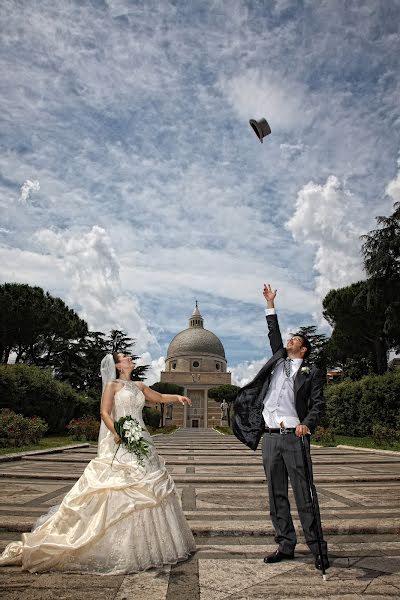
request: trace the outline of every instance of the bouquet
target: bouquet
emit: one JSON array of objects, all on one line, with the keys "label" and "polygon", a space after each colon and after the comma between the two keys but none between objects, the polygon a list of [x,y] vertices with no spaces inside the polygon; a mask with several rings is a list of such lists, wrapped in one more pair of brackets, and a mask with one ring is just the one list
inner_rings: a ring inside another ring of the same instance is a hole
[{"label": "bouquet", "polygon": [[121,440],[115,453],[114,458],[121,444],[126,448],[129,453],[135,454],[140,465],[144,466],[144,459],[148,454],[150,445],[143,437],[142,433],[143,429],[139,423],[138,420],[129,415],[127,415],[114,422],[114,428]]}]

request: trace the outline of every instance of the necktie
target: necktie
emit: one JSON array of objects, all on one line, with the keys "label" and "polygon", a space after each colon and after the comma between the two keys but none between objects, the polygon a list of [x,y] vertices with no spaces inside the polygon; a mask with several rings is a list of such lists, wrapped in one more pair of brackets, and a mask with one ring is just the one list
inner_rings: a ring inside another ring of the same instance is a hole
[{"label": "necktie", "polygon": [[287,377],[290,377],[291,373],[291,365],[292,359],[288,358],[285,358],[284,363],[284,371]]}]

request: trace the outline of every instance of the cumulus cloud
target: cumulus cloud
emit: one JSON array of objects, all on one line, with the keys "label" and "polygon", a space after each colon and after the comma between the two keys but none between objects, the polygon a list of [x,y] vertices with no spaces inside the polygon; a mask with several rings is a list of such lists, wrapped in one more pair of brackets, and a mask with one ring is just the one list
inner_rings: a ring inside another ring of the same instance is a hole
[{"label": "cumulus cloud", "polygon": [[265,117],[270,124],[273,134],[275,127],[286,129],[309,123],[311,115],[304,112],[304,106],[306,102],[306,90],[302,84],[292,79],[283,80],[266,66],[262,69],[248,69],[229,78],[221,76],[219,84],[227,99],[239,115],[244,119]]},{"label": "cumulus cloud", "polygon": [[40,190],[40,184],[38,180],[31,180],[27,179],[23,184],[20,189],[20,201],[25,202],[29,199],[32,192],[35,192]]},{"label": "cumulus cloud", "polygon": [[394,179],[390,181],[385,190],[386,194],[392,198],[394,202],[400,202],[400,160],[399,158],[398,163],[399,170],[397,175]]},{"label": "cumulus cloud", "polygon": [[232,384],[241,387],[245,385],[251,381],[259,371],[266,362],[267,362],[268,358],[263,358],[258,360],[252,361],[244,361],[229,369],[232,375]]},{"label": "cumulus cloud", "polygon": [[296,242],[308,244],[316,249],[314,267],[317,274],[315,290],[321,300],[330,289],[344,286],[363,278],[362,262],[360,252],[360,235],[365,231],[360,223],[362,212],[362,208],[354,196],[338,178],[331,175],[323,186],[313,182],[309,182],[298,192],[294,214],[286,224],[287,229],[291,232]]},{"label": "cumulus cloud", "polygon": [[60,267],[70,283],[66,291],[68,302],[78,308],[78,312],[88,323],[91,328],[106,331],[112,328],[121,328],[137,340],[137,352],[143,352],[147,345],[156,341],[150,332],[144,320],[141,316],[139,302],[133,294],[126,292],[121,283],[119,271],[119,263],[109,236],[103,228],[94,225],[88,233],[73,233],[69,231],[62,231],[58,232],[48,229],[42,229],[35,234],[36,241],[50,254],[60,259]]},{"label": "cumulus cloud", "polygon": [[136,362],[138,366],[143,365],[149,365],[146,375],[145,383],[150,386],[152,384],[160,381],[160,377],[161,371],[165,371],[165,357],[161,356],[154,360],[149,352],[144,352],[137,360]]},{"label": "cumulus cloud", "polygon": [[[347,198],[350,222],[358,224],[359,216],[381,214],[376,202],[393,173],[393,161],[399,149],[394,124],[400,121],[398,65],[399,37],[393,34],[399,10],[388,13],[362,2],[348,9],[338,0],[307,5],[291,0],[256,2],[205,0],[200,11],[195,3],[160,2],[139,4],[124,0],[101,3],[66,3],[61,0],[32,4],[28,21],[23,3],[4,0],[4,51],[0,57],[4,91],[0,100],[4,149],[0,156],[0,209],[4,209],[3,228],[13,231],[1,237],[2,278],[40,284],[66,299],[72,298],[101,329],[112,320],[111,291],[106,282],[74,263],[87,258],[83,249],[74,255],[72,239],[79,243],[95,222],[105,230],[118,254],[105,262],[111,270],[120,268],[119,277],[111,280],[128,315],[132,301],[143,321],[149,321],[164,343],[195,298],[207,296],[209,322],[227,337],[227,352],[239,363],[266,353],[260,337],[251,350],[248,340],[258,339],[259,320],[247,318],[260,308],[260,288],[266,276],[279,288],[280,304],[290,325],[301,310],[307,321],[318,308],[313,279],[341,265],[344,252],[358,260],[359,243],[332,245],[327,253],[324,240],[306,245],[299,231],[296,243],[284,224],[292,212],[296,194],[309,181],[322,182],[333,172],[341,182],[348,181],[354,196]],[[40,181],[43,203],[9,202],[28,173]],[[60,243],[50,235],[48,255],[36,252],[31,240],[34,232],[50,226],[65,232]],[[248,118],[266,116],[273,132],[261,147],[248,125]],[[324,263],[338,251],[337,264]],[[357,198],[364,199],[359,212]]]}]

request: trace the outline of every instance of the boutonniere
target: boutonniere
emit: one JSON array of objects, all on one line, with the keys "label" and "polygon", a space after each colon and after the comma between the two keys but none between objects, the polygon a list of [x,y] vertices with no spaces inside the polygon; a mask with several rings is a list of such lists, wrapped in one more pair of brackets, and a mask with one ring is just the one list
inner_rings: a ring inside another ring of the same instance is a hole
[{"label": "boutonniere", "polygon": [[308,367],[302,367],[301,369],[301,373],[304,375],[308,375],[310,372],[310,368]]}]

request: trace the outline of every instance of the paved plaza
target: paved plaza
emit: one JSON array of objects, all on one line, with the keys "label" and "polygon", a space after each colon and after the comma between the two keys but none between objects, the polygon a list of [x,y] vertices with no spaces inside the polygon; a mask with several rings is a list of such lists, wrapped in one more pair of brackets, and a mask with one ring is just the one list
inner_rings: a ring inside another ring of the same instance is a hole
[{"label": "paved plaza", "polygon": [[[184,563],[131,576],[107,576],[60,574],[29,574],[15,568],[0,567],[0,599],[5,600],[73,599],[98,600],[259,600],[267,598],[283,600],[290,598],[354,600],[358,598],[381,599],[400,598],[400,454],[339,448],[313,448],[314,474],[319,495],[324,529],[331,556],[331,567],[327,573],[327,581],[323,582],[303,541],[293,499],[292,506],[299,538],[295,560],[266,566],[261,559],[276,548],[270,522],[266,487],[260,451],[249,451],[232,436],[224,436],[212,430],[191,429],[155,437],[156,445],[177,485],[184,510],[195,536],[198,549],[195,555]],[[0,545],[2,550],[9,541],[19,539],[19,532],[29,531],[36,518],[61,501],[96,452],[96,448],[92,446],[27,456],[21,460],[0,462]]]}]

